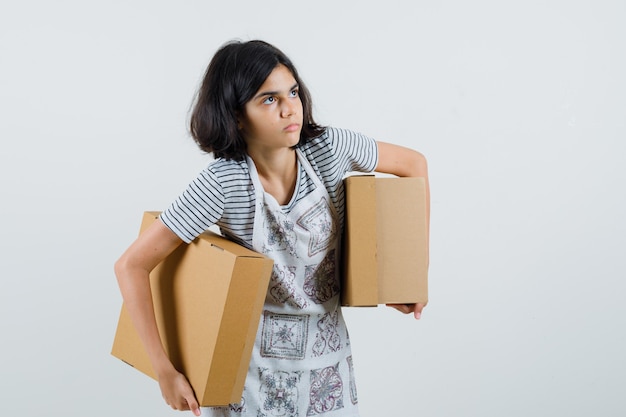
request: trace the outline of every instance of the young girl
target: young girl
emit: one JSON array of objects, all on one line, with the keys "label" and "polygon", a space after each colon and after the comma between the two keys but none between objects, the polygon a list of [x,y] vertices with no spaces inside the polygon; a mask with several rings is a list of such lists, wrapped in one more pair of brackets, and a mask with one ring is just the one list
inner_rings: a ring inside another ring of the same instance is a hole
[{"label": "young girl", "polygon": [[[175,410],[189,410],[200,416],[198,403],[186,378],[174,368],[163,349],[156,326],[149,281],[149,272],[183,242],[188,243],[216,223],[223,235],[274,260],[274,266],[241,402],[227,407],[203,408],[202,414],[208,416],[333,416],[337,417],[358,416],[357,399],[348,334],[340,309],[338,272],[339,254],[338,242],[344,223],[344,192],[342,177],[351,171],[390,173],[399,176],[428,177],[425,158],[416,151],[380,142],[350,131],[320,126],[313,121],[310,95],[292,63],[281,51],[263,41],[229,42],[216,53],[207,70],[191,116],[191,133],[201,149],[213,153],[215,158],[162,214],[159,219],[131,245],[116,263],[115,269],[124,302],[144,344],[158,379],[164,399]],[[424,304],[391,306],[419,318]]]}]

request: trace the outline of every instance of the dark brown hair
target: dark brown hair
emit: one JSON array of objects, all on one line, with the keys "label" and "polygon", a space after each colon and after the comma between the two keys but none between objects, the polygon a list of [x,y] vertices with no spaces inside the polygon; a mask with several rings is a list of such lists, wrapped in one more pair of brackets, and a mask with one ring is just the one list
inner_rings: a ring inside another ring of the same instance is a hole
[{"label": "dark brown hair", "polygon": [[202,150],[213,154],[217,158],[240,160],[244,158],[246,153],[246,143],[238,128],[237,117],[243,112],[244,106],[255,94],[273,70],[281,64],[288,68],[299,86],[299,95],[303,108],[303,124],[298,145],[302,145],[306,141],[323,133],[325,128],[314,122],[312,115],[312,104],[310,94],[298,74],[296,69],[289,58],[277,48],[264,41],[253,40],[248,42],[231,41],[222,46],[215,54],[208,67],[194,103],[190,121],[191,135]]}]

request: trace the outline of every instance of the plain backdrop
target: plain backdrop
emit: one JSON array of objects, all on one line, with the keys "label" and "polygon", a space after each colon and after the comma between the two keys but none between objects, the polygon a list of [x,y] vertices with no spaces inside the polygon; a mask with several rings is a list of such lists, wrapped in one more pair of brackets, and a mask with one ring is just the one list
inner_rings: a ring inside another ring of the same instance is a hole
[{"label": "plain backdrop", "polygon": [[190,1],[2,1],[0,8],[0,279],[0,416],[180,416],[163,403],[156,383],[109,355],[121,303],[111,265],[136,236],[143,210],[163,210],[209,161],[189,137],[186,124],[193,96],[213,52],[227,40],[260,38],[275,44],[292,58],[313,95],[317,121],[423,151],[429,161],[432,192],[430,303],[419,322],[384,307],[344,310],[351,332],[362,416],[498,417],[535,416],[624,416],[626,379],[626,237],[626,124],[626,4],[623,0],[429,1]]}]

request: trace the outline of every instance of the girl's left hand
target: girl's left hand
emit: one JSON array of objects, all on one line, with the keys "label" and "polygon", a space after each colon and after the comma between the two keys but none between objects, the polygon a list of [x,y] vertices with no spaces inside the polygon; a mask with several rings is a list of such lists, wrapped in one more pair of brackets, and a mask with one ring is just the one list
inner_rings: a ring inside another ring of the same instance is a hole
[{"label": "girl's left hand", "polygon": [[387,306],[395,309],[405,314],[413,313],[415,318],[416,319],[420,319],[423,308],[426,306],[426,303],[419,303],[415,304],[386,304]]}]

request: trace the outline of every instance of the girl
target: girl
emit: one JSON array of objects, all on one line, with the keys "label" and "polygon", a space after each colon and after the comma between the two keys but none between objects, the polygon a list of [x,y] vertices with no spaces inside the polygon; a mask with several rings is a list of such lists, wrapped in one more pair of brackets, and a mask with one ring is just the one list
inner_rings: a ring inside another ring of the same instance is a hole
[{"label": "girl", "polygon": [[[337,269],[339,254],[338,242],[344,223],[344,192],[342,178],[351,171],[390,173],[399,176],[418,176],[428,178],[425,158],[416,151],[380,142],[350,131],[320,126],[313,121],[310,95],[292,63],[280,50],[262,41],[229,42],[217,52],[209,65],[195,103],[190,124],[192,136],[202,150],[213,153],[215,159],[161,215],[159,221],[138,237],[116,263],[115,270],[125,304],[151,360],[165,401],[175,410],[191,410],[196,416],[202,412],[186,378],[174,368],[163,349],[155,321],[149,283],[149,272],[183,242],[188,243],[216,223],[224,236],[275,260],[241,403],[228,406],[204,408],[202,414],[210,416],[337,416],[358,416],[357,401],[349,339],[340,308]],[[398,310],[419,318],[424,305],[393,305]]]}]

